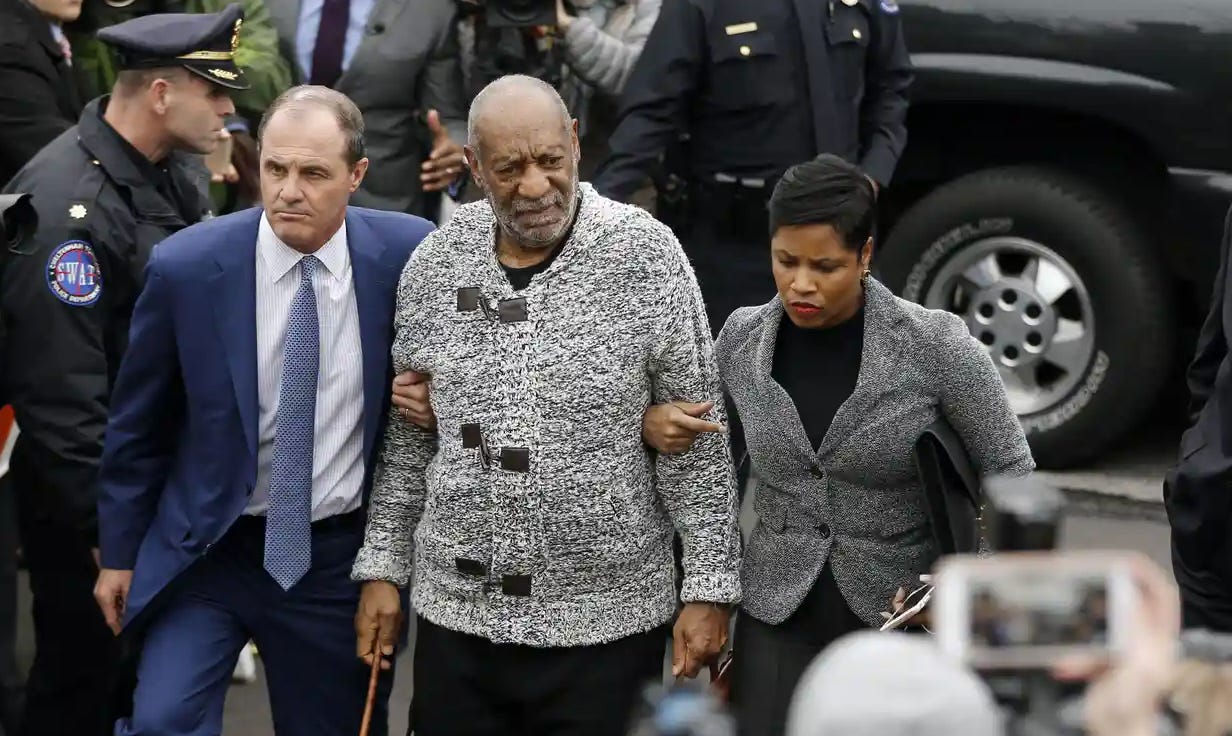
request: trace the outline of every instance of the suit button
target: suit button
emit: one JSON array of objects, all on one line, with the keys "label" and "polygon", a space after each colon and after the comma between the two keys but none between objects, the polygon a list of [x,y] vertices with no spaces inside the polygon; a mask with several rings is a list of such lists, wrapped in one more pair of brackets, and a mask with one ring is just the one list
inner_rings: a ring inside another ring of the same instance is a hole
[{"label": "suit button", "polygon": [[820,479],[825,477],[825,473],[823,469],[817,464],[813,464],[810,469],[810,473],[815,477]]},{"label": "suit button", "polygon": [[819,527],[819,531],[823,539],[828,539],[831,535],[831,530],[828,524],[822,523]]}]

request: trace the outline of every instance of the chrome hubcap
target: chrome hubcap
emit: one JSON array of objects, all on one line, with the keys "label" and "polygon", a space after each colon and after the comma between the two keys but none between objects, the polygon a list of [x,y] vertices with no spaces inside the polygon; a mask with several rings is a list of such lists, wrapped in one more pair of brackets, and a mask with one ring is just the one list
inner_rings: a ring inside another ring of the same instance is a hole
[{"label": "chrome hubcap", "polygon": [[1019,416],[1041,412],[1063,400],[1078,386],[1092,361],[1095,346],[1094,313],[1088,292],[1078,274],[1064,258],[1039,243],[1016,237],[997,237],[971,243],[944,261],[924,298],[924,306],[951,311],[963,317],[970,331],[988,350],[1003,379],[1012,408]]}]

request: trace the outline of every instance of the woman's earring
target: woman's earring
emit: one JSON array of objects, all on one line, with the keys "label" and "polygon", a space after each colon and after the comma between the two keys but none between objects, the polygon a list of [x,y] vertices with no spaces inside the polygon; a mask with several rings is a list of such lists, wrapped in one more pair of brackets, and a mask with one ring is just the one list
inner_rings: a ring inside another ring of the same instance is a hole
[{"label": "woman's earring", "polygon": [[863,287],[867,287],[869,280],[871,276],[871,272],[869,269],[865,268],[861,276],[861,282]]}]

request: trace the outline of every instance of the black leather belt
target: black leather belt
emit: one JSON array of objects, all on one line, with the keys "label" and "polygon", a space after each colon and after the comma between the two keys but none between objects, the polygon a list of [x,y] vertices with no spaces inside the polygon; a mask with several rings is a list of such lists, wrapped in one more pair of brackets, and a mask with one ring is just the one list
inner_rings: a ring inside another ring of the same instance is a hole
[{"label": "black leather belt", "polygon": [[769,216],[768,205],[776,178],[744,178],[726,177],[720,180],[717,176],[707,179],[697,179],[689,181],[689,219],[691,223],[709,222],[730,235],[744,239],[761,240],[766,236]]},{"label": "black leather belt", "polygon": [[703,179],[706,184],[712,182],[716,185],[766,191],[767,198],[777,182],[779,176],[761,176],[757,177],[751,176],[738,176],[720,172],[713,175],[709,180]]},{"label": "black leather belt", "polygon": [[[311,532],[326,532],[338,530],[363,529],[365,522],[365,513],[361,508],[346,513],[329,516],[311,523]],[[267,520],[265,515],[241,515],[232,527],[237,530],[264,532]]]}]

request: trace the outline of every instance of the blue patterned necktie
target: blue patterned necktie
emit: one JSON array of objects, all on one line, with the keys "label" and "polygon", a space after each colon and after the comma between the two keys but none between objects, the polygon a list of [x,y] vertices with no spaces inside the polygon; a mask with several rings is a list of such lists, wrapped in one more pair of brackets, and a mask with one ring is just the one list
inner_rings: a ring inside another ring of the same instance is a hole
[{"label": "blue patterned necktie", "polygon": [[271,470],[264,552],[265,568],[284,590],[290,589],[308,570],[311,563],[311,505],[315,416],[319,359],[319,321],[312,277],[320,262],[315,256],[306,256],[300,260],[300,283],[291,305],[287,326]]}]

